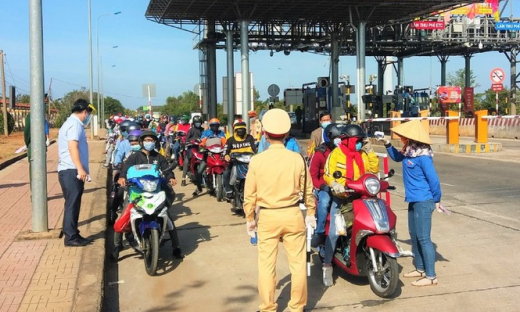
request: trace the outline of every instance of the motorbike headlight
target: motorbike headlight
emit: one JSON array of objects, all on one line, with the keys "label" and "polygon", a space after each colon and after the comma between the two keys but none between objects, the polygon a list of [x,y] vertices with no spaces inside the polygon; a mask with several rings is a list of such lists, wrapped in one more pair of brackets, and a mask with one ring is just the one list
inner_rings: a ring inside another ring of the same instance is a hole
[{"label": "motorbike headlight", "polygon": [[139,182],[141,183],[142,187],[143,190],[147,192],[153,192],[157,189],[159,182],[158,180],[152,180],[144,179],[140,179]]},{"label": "motorbike headlight", "polygon": [[208,150],[211,152],[217,154],[222,152],[223,150],[223,148],[219,146],[220,147],[213,147]]},{"label": "motorbike headlight", "polygon": [[374,178],[370,177],[372,178],[367,178],[364,182],[365,187],[368,193],[369,193],[372,195],[376,195],[379,193],[380,189],[380,182],[378,179]]}]

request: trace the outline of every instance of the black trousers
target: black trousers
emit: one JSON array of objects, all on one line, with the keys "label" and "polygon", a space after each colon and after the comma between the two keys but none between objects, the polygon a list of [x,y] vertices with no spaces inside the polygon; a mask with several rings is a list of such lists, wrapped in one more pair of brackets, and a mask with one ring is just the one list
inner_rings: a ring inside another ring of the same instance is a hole
[{"label": "black trousers", "polygon": [[77,178],[78,171],[75,169],[70,169],[64,170],[58,172],[59,181],[65,200],[63,223],[63,232],[65,236],[65,241],[67,242],[75,240],[79,234],[78,226],[78,222],[81,205],[81,200],[84,189],[84,182],[78,179]]}]

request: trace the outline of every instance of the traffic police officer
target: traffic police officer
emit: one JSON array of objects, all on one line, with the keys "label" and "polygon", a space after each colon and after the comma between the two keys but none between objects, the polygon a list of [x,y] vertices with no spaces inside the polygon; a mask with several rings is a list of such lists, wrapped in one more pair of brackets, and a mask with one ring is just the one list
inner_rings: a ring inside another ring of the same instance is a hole
[{"label": "traffic police officer", "polygon": [[[247,223],[247,233],[254,238],[256,230],[258,235],[258,272],[259,276],[258,287],[261,303],[259,307],[262,312],[277,311],[277,304],[274,297],[276,282],[276,263],[280,238],[282,239],[287,255],[291,272],[291,298],[288,304],[291,312],[302,312],[307,302],[306,253],[306,225],[315,228],[316,224],[315,215],[315,203],[312,191],[312,180],[304,160],[299,154],[286,149],[283,143],[290,130],[291,124],[289,115],[283,109],[271,109],[263,116],[263,125],[266,137],[270,143],[269,148],[264,152],[253,157],[250,163],[245,185],[244,207]],[[305,194],[304,202],[307,208],[307,215],[304,220],[299,204],[301,194]],[[257,220],[255,222],[255,209],[258,205]]]}]

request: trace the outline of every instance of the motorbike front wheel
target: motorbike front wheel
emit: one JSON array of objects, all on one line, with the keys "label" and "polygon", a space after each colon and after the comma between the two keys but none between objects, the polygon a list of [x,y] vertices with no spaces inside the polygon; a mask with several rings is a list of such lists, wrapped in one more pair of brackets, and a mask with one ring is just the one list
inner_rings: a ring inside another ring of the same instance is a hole
[{"label": "motorbike front wheel", "polygon": [[223,175],[221,174],[217,174],[215,178],[216,178],[216,186],[215,193],[216,197],[219,202],[223,200],[224,195],[223,186]]},{"label": "motorbike front wheel", "polygon": [[144,243],[143,253],[145,268],[148,275],[153,276],[156,274],[157,266],[158,262],[159,248],[159,234],[157,229],[151,229],[146,232],[143,238],[143,245]]},{"label": "motorbike front wheel", "polygon": [[368,264],[368,278],[372,291],[377,295],[383,298],[390,298],[395,292],[399,282],[399,275],[397,260],[388,256],[379,250],[374,249],[375,260],[377,267],[375,273],[373,267],[372,262],[369,255]]}]

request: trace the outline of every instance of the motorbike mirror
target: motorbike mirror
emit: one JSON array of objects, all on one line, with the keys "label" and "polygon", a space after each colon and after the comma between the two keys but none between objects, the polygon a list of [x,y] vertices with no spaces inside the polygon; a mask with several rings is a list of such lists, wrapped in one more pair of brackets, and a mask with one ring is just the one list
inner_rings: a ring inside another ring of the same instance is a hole
[{"label": "motorbike mirror", "polygon": [[338,179],[342,177],[342,175],[340,171],[336,171],[333,173],[333,177],[336,179]]},{"label": "motorbike mirror", "polygon": [[396,170],[392,169],[388,172],[388,178],[389,178],[395,175],[395,171]]}]

